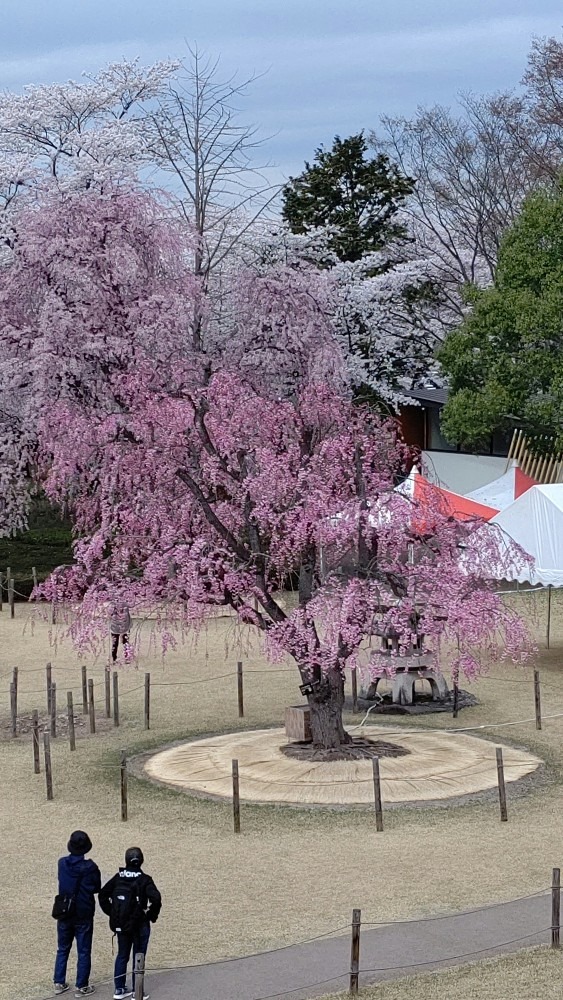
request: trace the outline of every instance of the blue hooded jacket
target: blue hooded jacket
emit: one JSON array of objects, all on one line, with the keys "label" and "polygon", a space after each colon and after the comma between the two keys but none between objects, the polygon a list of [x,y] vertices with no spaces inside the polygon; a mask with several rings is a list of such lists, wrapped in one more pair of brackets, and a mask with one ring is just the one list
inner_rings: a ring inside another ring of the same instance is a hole
[{"label": "blue hooded jacket", "polygon": [[75,892],[77,881],[81,874],[82,878],[76,900],[76,907],[73,919],[74,923],[87,923],[94,919],[95,907],[95,896],[101,889],[101,877],[99,868],[94,861],[85,859],[84,855],[69,855],[59,859],[58,866],[58,881],[60,894],[71,894]]}]

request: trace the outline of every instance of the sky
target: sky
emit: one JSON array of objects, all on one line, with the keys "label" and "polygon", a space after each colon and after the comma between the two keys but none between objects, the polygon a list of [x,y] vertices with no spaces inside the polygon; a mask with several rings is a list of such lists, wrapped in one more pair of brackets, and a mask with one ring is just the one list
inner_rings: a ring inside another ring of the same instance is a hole
[{"label": "sky", "polygon": [[299,172],[320,144],[330,145],[335,134],[346,136],[362,129],[376,128],[381,114],[412,116],[418,106],[439,103],[454,107],[459,91],[481,92],[517,87],[533,36],[563,35],[563,10],[560,0],[365,0],[107,0],[2,0],[2,23],[0,33],[0,89],[20,90],[27,84],[68,80],[122,57],[140,56],[144,62],[184,55],[187,42],[220,62],[225,78],[238,71],[241,79],[257,74],[243,106],[245,120],[259,126],[269,138],[265,155],[283,178]]}]

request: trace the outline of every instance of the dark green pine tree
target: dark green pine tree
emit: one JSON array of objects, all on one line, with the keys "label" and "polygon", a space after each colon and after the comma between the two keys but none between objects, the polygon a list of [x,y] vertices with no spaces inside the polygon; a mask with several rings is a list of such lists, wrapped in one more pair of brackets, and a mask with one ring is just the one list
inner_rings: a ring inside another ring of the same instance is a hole
[{"label": "dark green pine tree", "polygon": [[380,250],[392,239],[405,236],[405,230],[395,219],[397,211],[414,187],[414,179],[404,176],[385,154],[368,157],[368,144],[361,132],[343,140],[336,136],[331,151],[326,151],[321,147],[317,149],[312,165],[307,162],[302,175],[290,179],[283,191],[283,217],[293,233],[305,233],[317,227],[329,227],[333,231],[330,241],[331,247],[342,261],[357,261],[367,253]]}]

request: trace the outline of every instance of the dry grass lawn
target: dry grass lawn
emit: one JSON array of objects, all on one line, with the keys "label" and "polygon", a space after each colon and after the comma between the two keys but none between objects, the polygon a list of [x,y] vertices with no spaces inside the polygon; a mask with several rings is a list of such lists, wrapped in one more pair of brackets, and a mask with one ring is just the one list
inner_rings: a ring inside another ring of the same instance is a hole
[{"label": "dry grass lawn", "polygon": [[[146,866],[163,890],[165,905],[151,945],[151,964],[161,966],[208,960],[296,941],[349,923],[352,907],[361,907],[365,921],[447,912],[509,898],[548,886],[553,865],[563,866],[561,768],[563,761],[563,718],[546,717],[563,713],[563,602],[554,593],[553,649],[541,654],[544,727],[539,733],[531,722],[486,731],[487,736],[528,748],[547,761],[552,782],[540,782],[525,795],[509,797],[509,823],[500,825],[496,801],[424,809],[400,808],[387,812],[385,834],[376,835],[371,811],[333,812],[244,806],[241,837],[234,837],[229,805],[202,800],[130,779],[130,822],[120,823],[118,761],[122,747],[132,754],[178,739],[238,729],[235,668],[237,658],[245,661],[245,726],[255,728],[279,724],[286,705],[296,702],[297,685],[294,671],[271,671],[251,643],[239,654],[231,621],[216,620],[195,650],[184,646],[169,654],[164,666],[157,654],[144,652],[138,670],[124,669],[120,677],[122,726],[115,730],[103,720],[103,662],[87,664],[94,678],[101,731],[91,737],[82,726],[75,755],[70,753],[66,739],[57,739],[53,752],[55,801],[46,802],[44,776],[34,776],[29,735],[9,739],[8,690],[12,667],[19,666],[20,712],[44,708],[44,664],[50,658],[60,706],[65,706],[67,689],[73,689],[76,707],[81,707],[79,661],[69,645],[49,648],[49,627],[41,621],[24,629],[26,609],[18,607],[16,621],[10,621],[5,607],[0,617],[0,788],[0,881],[5,901],[0,908],[0,1000],[49,994],[54,954],[55,925],[50,916],[57,861],[73,828],[86,828],[94,843],[93,854],[105,877],[112,875],[127,846],[138,843],[145,852]],[[424,716],[415,723],[427,727],[478,726],[533,717],[533,688],[530,673],[515,667],[493,665],[490,676],[474,685],[481,704],[462,713],[456,724],[448,715]],[[97,919],[93,977],[100,980],[112,972],[111,938],[104,919]],[[151,732],[142,730],[143,674],[150,668],[153,688]],[[415,996],[440,998],[437,975],[416,981],[433,984]],[[513,988],[494,993],[461,993],[457,987],[449,996],[510,996]],[[377,998],[399,996],[396,984],[378,988]],[[404,723],[401,718],[388,719],[390,732]],[[431,850],[440,867],[426,863]],[[227,679],[205,681],[228,672]]]},{"label": "dry grass lawn", "polygon": [[[522,1000],[560,1000],[563,976],[563,957],[561,953],[541,948],[523,951],[514,955],[494,960],[462,966],[451,970],[400,979],[359,990],[358,1000],[420,1000],[425,997],[434,1000],[508,1000],[514,996]],[[319,1000],[343,1000],[349,993],[339,993],[324,997]]]}]

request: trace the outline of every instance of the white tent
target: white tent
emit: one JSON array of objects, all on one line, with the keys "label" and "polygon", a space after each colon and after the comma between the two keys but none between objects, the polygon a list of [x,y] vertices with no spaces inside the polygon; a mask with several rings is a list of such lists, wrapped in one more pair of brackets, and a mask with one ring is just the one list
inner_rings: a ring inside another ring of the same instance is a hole
[{"label": "white tent", "polygon": [[490,524],[497,524],[503,532],[519,544],[534,560],[534,567],[515,572],[507,578],[537,585],[563,587],[563,484],[533,486],[511,504],[491,519]]},{"label": "white tent", "polygon": [[497,509],[498,511],[502,511],[515,501],[515,489],[516,469],[514,464],[503,475],[491,482],[467,494],[468,498]]}]

